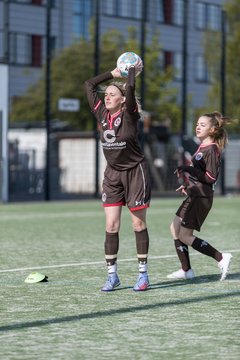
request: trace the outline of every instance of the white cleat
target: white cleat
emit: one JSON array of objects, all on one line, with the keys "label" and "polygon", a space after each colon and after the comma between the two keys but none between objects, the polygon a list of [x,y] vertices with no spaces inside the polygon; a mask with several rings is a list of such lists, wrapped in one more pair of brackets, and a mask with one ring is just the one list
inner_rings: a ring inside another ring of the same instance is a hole
[{"label": "white cleat", "polygon": [[221,276],[220,281],[223,281],[226,277],[229,270],[230,263],[232,258],[232,255],[229,253],[222,253],[222,260],[218,262],[218,266],[221,272]]},{"label": "white cleat", "polygon": [[191,269],[187,270],[189,271],[183,271],[185,270],[181,269],[168,275],[167,276],[168,279],[182,279],[186,280],[187,279],[191,279],[195,277],[195,274],[193,270]]}]

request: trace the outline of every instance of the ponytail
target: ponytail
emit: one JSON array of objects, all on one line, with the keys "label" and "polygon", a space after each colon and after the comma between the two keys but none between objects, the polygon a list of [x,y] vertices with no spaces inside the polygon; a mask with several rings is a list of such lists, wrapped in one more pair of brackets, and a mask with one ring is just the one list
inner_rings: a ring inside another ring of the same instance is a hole
[{"label": "ponytail", "polygon": [[207,113],[203,115],[209,118],[212,125],[213,130],[210,134],[210,136],[218,145],[222,151],[225,147],[228,141],[228,134],[226,128],[225,130],[225,126],[231,122],[230,118],[223,116],[220,112],[216,111],[215,111],[211,113]]}]

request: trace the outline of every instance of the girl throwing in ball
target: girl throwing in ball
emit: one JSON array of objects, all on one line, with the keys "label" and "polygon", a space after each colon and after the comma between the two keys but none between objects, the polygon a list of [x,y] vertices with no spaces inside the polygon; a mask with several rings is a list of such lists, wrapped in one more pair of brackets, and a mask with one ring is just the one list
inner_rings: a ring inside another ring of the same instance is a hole
[{"label": "girl throwing in ball", "polygon": [[185,182],[175,191],[180,191],[187,196],[177,211],[174,219],[171,224],[170,229],[174,242],[177,254],[181,264],[181,269],[167,276],[169,279],[185,279],[194,278],[195,274],[191,267],[188,250],[188,245],[203,254],[211,257],[217,261],[221,274],[220,280],[224,280],[227,274],[232,256],[230,253],[222,253],[213,247],[205,240],[201,239],[193,234],[194,230],[199,231],[211,208],[213,203],[214,185],[218,177],[221,159],[221,153],[227,142],[227,134],[225,126],[229,121],[229,118],[223,117],[219,112],[216,111],[202,115],[198,120],[196,127],[196,136],[202,142],[193,157],[191,166],[179,166],[176,172],[180,180]]},{"label": "girl throwing in ball", "polygon": [[122,77],[120,72],[117,68],[110,72],[106,72],[86,81],[85,86],[87,96],[90,107],[99,124],[100,138],[103,151],[107,163],[104,175],[102,190],[102,200],[105,213],[106,224],[105,241],[104,245],[105,251],[105,256],[108,272],[107,280],[101,290],[107,292],[113,290],[121,284],[117,273],[117,258],[119,247],[119,234],[121,218],[122,206],[127,205],[130,211],[133,229],[135,234],[139,273],[136,284],[134,285],[133,290],[138,291],[143,291],[147,289],[149,284],[147,269],[147,262],[149,243],[149,239],[146,221],[147,208],[149,207],[151,191],[149,176],[143,153],[138,142],[137,125],[140,116],[135,95],[135,66],[129,66],[127,82],[124,84],[120,82],[112,82],[106,87],[104,101],[99,98],[97,92],[97,86],[102,83],[113,79]]}]

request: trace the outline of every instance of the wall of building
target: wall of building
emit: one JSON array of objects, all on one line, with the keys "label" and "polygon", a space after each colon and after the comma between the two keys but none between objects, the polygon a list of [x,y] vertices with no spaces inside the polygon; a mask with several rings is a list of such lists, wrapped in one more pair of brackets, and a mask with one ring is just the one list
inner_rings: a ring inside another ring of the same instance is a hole
[{"label": "wall of building", "polygon": [[[190,104],[193,108],[202,106],[206,101],[207,91],[210,84],[206,81],[196,81],[196,56],[203,53],[202,44],[202,39],[204,32],[196,27],[198,12],[197,4],[201,1],[192,0],[188,2],[189,11],[188,14],[188,64],[187,75],[188,81],[187,88]],[[9,1],[9,12],[8,29],[10,34],[42,36],[42,65],[45,61],[46,33],[46,6],[39,6],[22,2]],[[76,36],[73,33],[74,9],[74,2],[70,0],[60,0],[55,2],[56,6],[51,10],[51,34],[55,39],[55,48],[56,52],[65,47],[70,45]],[[163,50],[175,53],[181,53],[182,49],[182,25],[160,23],[157,18],[159,0],[151,0],[151,7],[148,1],[149,17],[146,23],[147,34],[146,36],[148,42],[154,33],[159,30],[161,35],[159,40],[162,45]],[[41,67],[21,64],[15,64],[11,61],[10,70],[10,87],[9,85],[10,98],[21,95],[28,89],[29,85],[35,83],[41,74]],[[139,41],[140,37],[141,20],[139,17],[140,10],[136,9],[137,16],[134,18],[129,12],[129,17],[107,15],[108,8],[115,0],[109,2],[105,1],[100,1],[100,32],[103,33],[111,29],[117,29],[127,36],[127,31],[129,26],[134,26],[138,31]],[[6,23],[6,18],[4,18],[4,2],[0,0],[0,62],[1,60],[1,48],[3,48],[3,30]],[[84,36],[86,36],[86,25],[89,21],[91,16],[89,3],[94,4],[93,0],[88,0],[88,8],[86,4],[82,11],[87,11],[78,19],[85,25]],[[207,4],[208,8],[211,4],[221,6],[225,0],[201,0],[202,4]],[[181,81],[174,81],[173,86],[181,89]],[[13,56],[14,46],[10,45],[10,60]],[[132,3],[124,0],[122,4]],[[80,0],[79,4],[84,4],[84,0]],[[181,92],[180,90],[179,103],[181,100]],[[165,4],[174,3],[174,0]]]}]

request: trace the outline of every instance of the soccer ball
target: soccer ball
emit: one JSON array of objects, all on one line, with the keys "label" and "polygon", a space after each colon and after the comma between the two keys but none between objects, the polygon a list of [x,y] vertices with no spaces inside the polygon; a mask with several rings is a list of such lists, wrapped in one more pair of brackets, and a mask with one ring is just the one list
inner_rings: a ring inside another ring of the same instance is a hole
[{"label": "soccer ball", "polygon": [[121,54],[118,59],[117,62],[117,67],[123,77],[127,77],[128,75],[128,70],[130,66],[134,65],[135,69],[135,76],[137,76],[141,73],[143,68],[143,64],[142,60],[136,53],[132,52],[126,52],[122,54]]}]

